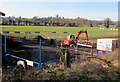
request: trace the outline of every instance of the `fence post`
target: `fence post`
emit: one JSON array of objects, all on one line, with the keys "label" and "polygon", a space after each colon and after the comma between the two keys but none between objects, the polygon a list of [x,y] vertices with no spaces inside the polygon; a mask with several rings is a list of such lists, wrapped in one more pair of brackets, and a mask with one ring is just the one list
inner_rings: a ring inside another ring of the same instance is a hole
[{"label": "fence post", "polygon": [[65,50],[65,54],[64,55],[65,59],[64,60],[64,64],[65,68],[69,68],[70,66],[70,56],[69,58],[70,54],[68,50]]},{"label": "fence post", "polygon": [[8,63],[6,53],[6,45],[7,47],[6,42],[6,35],[4,35],[4,40],[3,44],[4,48],[3,50],[4,54],[3,55],[4,59],[3,60],[5,61],[3,61],[5,64],[6,67]]},{"label": "fence post", "polygon": [[[41,68],[42,65],[42,40],[40,38],[39,45],[40,45],[40,52],[39,52],[39,68]],[[40,70],[41,70],[41,69]]]},{"label": "fence post", "polygon": [[93,48],[93,43],[91,41],[91,52],[90,50],[91,54],[92,56],[93,54],[93,50],[92,46]]},{"label": "fence post", "polygon": [[61,40],[61,48],[62,50],[62,45],[63,45]]},{"label": "fence post", "polygon": [[70,65],[70,54],[68,50],[64,49],[61,50],[60,62],[63,66],[64,64],[65,69],[66,68],[72,67]]},{"label": "fence post", "polygon": [[6,53],[6,35],[4,35],[4,56]]}]

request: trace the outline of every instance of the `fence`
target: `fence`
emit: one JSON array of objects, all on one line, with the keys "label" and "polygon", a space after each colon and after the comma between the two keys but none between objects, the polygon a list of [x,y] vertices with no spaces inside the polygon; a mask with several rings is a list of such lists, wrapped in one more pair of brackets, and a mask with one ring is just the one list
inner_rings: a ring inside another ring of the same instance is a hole
[{"label": "fence", "polygon": [[[56,33],[58,32],[53,31],[55,32],[47,31],[38,31],[34,32],[26,31],[4,31],[0,33],[12,33],[10,32],[15,33],[28,33],[28,34],[32,33],[36,33],[47,32]],[[61,32],[64,33],[69,33],[67,32]]]},{"label": "fence", "polygon": [[19,37],[26,37],[26,39],[32,39],[38,35],[40,35],[46,38],[48,37],[53,38],[61,39],[62,38],[66,38],[67,35],[72,33],[64,31],[63,32],[49,31],[34,31],[36,32],[30,31],[2,31],[4,32],[0,32],[2,34],[8,34],[15,35]]},{"label": "fence", "polygon": [[[42,40],[39,41],[39,46],[40,46],[39,50],[40,48],[39,53],[39,62],[31,61],[24,58],[19,57],[9,54],[7,54],[6,49],[6,35],[3,35],[3,39],[2,37],[3,41],[3,44],[2,42],[3,48],[3,57],[5,61],[4,61],[7,66],[8,62],[7,59],[9,59],[9,57],[14,58],[18,60],[22,60],[27,62],[27,65],[32,66],[37,65],[39,69],[41,66],[42,68],[43,63],[42,62]],[[49,61],[44,63],[44,64],[48,64],[52,62],[51,60]]]}]

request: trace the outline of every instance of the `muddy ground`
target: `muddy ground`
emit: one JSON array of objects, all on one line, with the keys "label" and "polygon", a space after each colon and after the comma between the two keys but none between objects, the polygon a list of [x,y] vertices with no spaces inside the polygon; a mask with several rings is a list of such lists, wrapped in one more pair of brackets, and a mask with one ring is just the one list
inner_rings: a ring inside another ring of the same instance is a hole
[{"label": "muddy ground", "polygon": [[[23,45],[21,49],[17,50],[9,51],[10,54],[23,58],[33,61],[38,61],[36,62],[40,61],[37,59],[39,59],[40,47],[38,43],[31,41],[25,40],[24,42],[23,40]],[[59,52],[59,49],[54,47],[47,46],[43,46],[42,44],[42,62],[47,62],[45,61],[51,60],[57,58],[59,58],[59,55],[57,55],[57,52]]]},{"label": "muddy ground", "polygon": [[[68,51],[72,54],[79,54],[79,55],[84,53],[85,54],[89,54],[94,53],[95,55],[96,51],[96,48],[92,48],[94,49],[83,47],[75,48],[67,46],[65,47],[64,45],[62,48],[59,46],[55,46],[51,45],[45,46],[43,43],[42,48],[42,62],[44,63],[51,60],[59,59],[60,57],[61,49],[65,49],[70,50]],[[8,51],[9,53],[7,54],[11,54],[14,55],[18,57],[24,58],[29,60],[38,62],[39,61],[40,47],[39,43],[37,43],[34,41],[27,40],[23,40],[23,45],[21,49],[17,50],[13,50],[13,49]]]},{"label": "muddy ground", "polygon": [[[91,54],[91,50],[90,48],[81,47],[80,46],[79,51],[82,51],[80,52],[79,53],[75,51],[74,50],[73,52],[74,48],[70,48],[66,47],[66,49],[68,49],[72,55],[75,54],[74,57],[75,60],[71,63],[71,68],[69,69],[65,69],[59,65],[59,61],[57,64],[55,67],[55,68],[49,66],[47,70],[42,70],[45,71],[41,73],[39,69],[37,67],[31,70],[26,70],[26,71],[19,69],[17,69],[16,64],[12,65],[12,63],[8,66],[7,67],[3,67],[3,80],[51,80],[49,79],[58,80],[75,80],[73,79],[82,80],[82,79],[89,80],[103,80],[108,79],[113,80],[120,79],[119,74],[120,76],[120,72],[118,71],[119,67],[118,58],[119,49],[115,49],[117,50],[107,55],[102,55],[100,56]],[[38,62],[39,54],[39,44],[35,42],[31,41],[28,41],[24,40],[24,43],[22,48],[18,50],[10,49],[9,48],[9,53],[16,56],[25,58],[26,59]],[[57,47],[53,46],[46,46],[42,45],[42,62],[44,63],[51,60],[59,59],[60,57],[60,55],[61,49]],[[96,53],[96,48],[94,48],[93,51],[94,54]],[[53,66],[53,64],[49,64],[52,66]],[[58,66],[57,70],[56,72],[56,66],[57,68]],[[88,53],[83,53],[83,52],[87,52]],[[89,52],[90,54],[88,54]]]}]

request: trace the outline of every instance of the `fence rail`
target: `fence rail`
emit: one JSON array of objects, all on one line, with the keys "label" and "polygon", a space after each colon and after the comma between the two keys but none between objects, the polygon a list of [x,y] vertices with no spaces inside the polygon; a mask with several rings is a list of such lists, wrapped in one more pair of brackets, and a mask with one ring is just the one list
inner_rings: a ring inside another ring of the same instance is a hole
[{"label": "fence rail", "polygon": [[[18,34],[22,33],[29,34],[33,33],[37,34],[38,32],[38,34],[42,32],[47,32],[54,33],[58,33],[55,31],[51,32],[53,31],[34,31],[36,32],[30,31],[3,31],[1,32],[0,33],[9,33],[7,34],[12,33],[20,33]],[[69,32],[62,32],[60,33],[65,33],[65,34]]]}]

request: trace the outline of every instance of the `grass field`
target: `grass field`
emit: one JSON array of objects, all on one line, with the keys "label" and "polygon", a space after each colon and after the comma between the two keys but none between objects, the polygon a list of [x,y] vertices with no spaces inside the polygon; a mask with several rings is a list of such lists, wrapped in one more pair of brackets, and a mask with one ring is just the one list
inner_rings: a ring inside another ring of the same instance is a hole
[{"label": "grass field", "polygon": [[[82,30],[87,30],[89,38],[94,38],[109,37],[118,36],[118,30],[110,30],[110,27],[108,30],[107,28],[101,29],[98,27],[91,28],[85,27],[57,27],[41,26],[0,26],[1,30],[2,28],[2,33],[3,31],[7,31],[11,32],[7,35],[14,35],[12,36],[22,37],[27,36],[25,37],[32,39],[30,38],[34,38],[36,35],[41,35],[45,38],[48,37],[57,39],[61,39],[66,38],[68,34],[72,34],[76,36],[79,31]],[[80,37],[81,38],[85,38],[85,34],[81,34]],[[22,33],[18,34],[15,34],[14,31],[19,31]],[[31,32],[31,34],[27,34],[24,32]],[[33,33],[35,32],[41,32],[39,33]],[[52,33],[52,32],[56,32],[57,33]],[[66,32],[68,33],[63,33]]]}]

